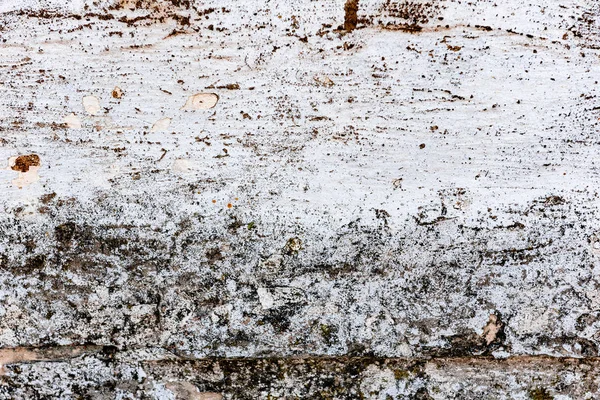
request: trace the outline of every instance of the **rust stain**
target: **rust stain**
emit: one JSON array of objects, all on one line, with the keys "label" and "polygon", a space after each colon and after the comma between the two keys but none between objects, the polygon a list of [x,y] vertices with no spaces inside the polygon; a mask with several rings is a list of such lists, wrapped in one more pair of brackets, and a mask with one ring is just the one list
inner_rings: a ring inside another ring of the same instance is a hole
[{"label": "rust stain", "polygon": [[40,157],[34,153],[29,155],[24,155],[18,156],[11,167],[12,170],[22,172],[24,173],[29,171],[30,167],[34,166],[35,167],[40,166]]},{"label": "rust stain", "polygon": [[111,93],[113,98],[117,99],[121,99],[123,95],[123,93],[122,89],[117,86],[116,86]]},{"label": "rust stain", "polygon": [[344,28],[347,32],[351,32],[356,28],[358,21],[359,0],[347,0],[344,7],[345,15],[344,24]]}]

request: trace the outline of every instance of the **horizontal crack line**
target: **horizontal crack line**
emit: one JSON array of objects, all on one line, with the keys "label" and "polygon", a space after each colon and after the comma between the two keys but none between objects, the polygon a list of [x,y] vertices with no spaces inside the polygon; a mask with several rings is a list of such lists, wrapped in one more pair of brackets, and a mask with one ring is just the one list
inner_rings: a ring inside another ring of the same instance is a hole
[{"label": "horizontal crack line", "polygon": [[[420,357],[398,357],[341,355],[337,356],[321,355],[265,356],[235,357],[217,356],[196,357],[184,355],[167,348],[157,347],[147,347],[119,349],[115,346],[87,345],[64,345],[60,346],[0,348],[0,375],[5,373],[4,366],[21,363],[50,362],[64,361],[84,355],[104,354],[105,358],[129,354],[141,351],[153,350],[165,353],[163,357],[151,357],[144,359],[136,356],[136,362],[151,363],[186,362],[211,363],[224,362],[241,364],[256,362],[272,363],[299,362],[340,363],[366,362],[377,363],[391,362],[410,363],[489,363],[493,364],[532,363],[600,363],[600,357],[578,357],[543,355],[529,355],[517,354],[502,358],[498,358],[489,355],[442,356]],[[125,355],[124,360],[128,359]]]}]

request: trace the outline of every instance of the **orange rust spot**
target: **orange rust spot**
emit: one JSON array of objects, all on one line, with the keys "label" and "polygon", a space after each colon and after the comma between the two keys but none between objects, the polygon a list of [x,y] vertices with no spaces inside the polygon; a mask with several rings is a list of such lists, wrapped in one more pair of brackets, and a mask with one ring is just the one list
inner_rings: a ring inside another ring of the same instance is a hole
[{"label": "orange rust spot", "polygon": [[232,204],[230,203],[228,203],[227,206],[227,208],[232,208]]},{"label": "orange rust spot", "polygon": [[111,93],[113,98],[117,99],[121,99],[123,95],[123,93],[122,89],[117,86],[116,86]]},{"label": "orange rust spot", "polygon": [[38,155],[34,154],[28,155],[22,155],[17,157],[14,164],[11,168],[13,170],[23,172],[27,172],[31,166],[40,166],[40,159]]}]

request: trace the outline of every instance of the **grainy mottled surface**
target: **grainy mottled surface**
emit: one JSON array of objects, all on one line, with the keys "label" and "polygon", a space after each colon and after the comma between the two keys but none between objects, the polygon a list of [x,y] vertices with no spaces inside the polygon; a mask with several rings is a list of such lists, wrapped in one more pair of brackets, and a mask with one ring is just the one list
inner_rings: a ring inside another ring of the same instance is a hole
[{"label": "grainy mottled surface", "polygon": [[591,399],[600,397],[600,261],[600,153],[600,6],[596,0],[408,1],[382,0],[258,1],[206,0],[1,0],[0,9],[0,199],[0,394],[3,398],[182,399],[481,399]]}]

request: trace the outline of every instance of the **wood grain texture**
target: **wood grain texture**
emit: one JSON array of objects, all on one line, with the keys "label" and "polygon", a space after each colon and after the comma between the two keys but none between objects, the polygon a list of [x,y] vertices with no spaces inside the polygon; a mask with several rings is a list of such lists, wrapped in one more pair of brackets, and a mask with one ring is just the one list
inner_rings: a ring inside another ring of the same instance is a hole
[{"label": "wood grain texture", "polygon": [[[582,358],[594,372],[600,344],[600,245],[599,152],[600,8],[597,1],[474,1],[312,0],[255,2],[178,0],[64,1],[5,0],[0,3],[0,156],[0,173],[0,347],[4,349],[92,345],[136,355],[126,368],[142,368],[155,352],[167,352],[179,362],[214,357],[377,357],[378,362],[399,358],[408,362],[486,357],[487,374],[507,374],[500,359],[528,356],[550,369],[554,362],[540,356]],[[479,389],[463,383],[470,379],[448,366],[445,381],[466,385],[463,394],[418,383],[407,390],[363,390],[363,398],[476,398]],[[547,389],[511,381],[488,398],[543,398],[550,392],[571,398],[598,397],[595,372],[570,393],[568,384]],[[98,398],[175,396],[188,385],[167,387],[156,374],[157,389],[109,389]],[[18,376],[24,362],[5,365],[8,387],[36,390],[36,375]],[[66,389],[84,378],[77,376],[49,388],[49,396],[76,398]],[[318,391],[298,394],[281,389],[280,398],[313,397]],[[359,398],[356,392],[332,392],[328,398]],[[242,398],[238,391],[224,391],[226,398]],[[31,395],[8,390],[7,398]]]}]

